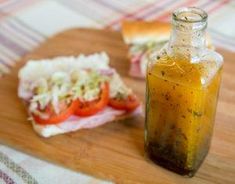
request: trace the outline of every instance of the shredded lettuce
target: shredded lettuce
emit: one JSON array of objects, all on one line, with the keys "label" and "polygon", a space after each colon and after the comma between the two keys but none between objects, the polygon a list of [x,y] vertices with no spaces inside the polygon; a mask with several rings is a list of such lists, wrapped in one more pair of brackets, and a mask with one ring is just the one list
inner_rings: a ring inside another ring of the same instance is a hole
[{"label": "shredded lettuce", "polygon": [[107,78],[96,71],[94,70],[92,71],[82,71],[80,77],[79,75],[77,81],[74,85],[72,89],[73,97],[74,99],[78,98],[83,101],[89,101],[94,100],[98,98],[100,93],[100,84],[107,80]]},{"label": "shredded lettuce", "polygon": [[46,116],[39,110],[43,110],[48,104],[52,105],[55,113],[60,114],[60,106],[61,102],[69,104],[74,100],[78,99],[82,101],[90,101],[98,99],[100,95],[101,89],[100,87],[103,82],[109,82],[110,88],[110,97],[114,98],[122,96],[124,98],[128,96],[132,92],[123,82],[120,77],[115,71],[110,75],[105,75],[104,73],[97,70],[91,70],[83,69],[77,70],[76,69],[69,73],[61,72],[57,72],[53,73],[50,77],[44,78],[42,77],[35,81],[31,84],[31,88],[34,94],[30,102],[30,111],[41,116]]},{"label": "shredded lettuce", "polygon": [[150,52],[154,50],[158,50],[168,41],[156,42],[150,41],[148,42],[147,42],[143,44],[137,44],[131,45],[130,50],[130,54],[133,55],[140,54],[146,52]]},{"label": "shredded lettuce", "polygon": [[125,85],[118,74],[116,73],[111,77],[110,84],[110,97],[113,98],[119,98],[121,96],[123,98],[127,97],[128,95],[132,93],[132,90]]},{"label": "shredded lettuce", "polygon": [[79,99],[83,101],[89,101],[94,100],[98,98],[100,93],[100,84],[108,80],[108,78],[95,70],[75,70],[70,73],[60,72],[56,72],[48,78],[41,78],[33,83],[32,86],[34,93],[34,95],[31,101],[32,104],[30,109],[33,113],[37,111],[37,106],[39,106],[35,104],[39,104],[40,109],[43,109],[50,103],[54,109],[55,113],[60,113],[59,103],[63,100],[68,104],[71,103],[72,100]]}]

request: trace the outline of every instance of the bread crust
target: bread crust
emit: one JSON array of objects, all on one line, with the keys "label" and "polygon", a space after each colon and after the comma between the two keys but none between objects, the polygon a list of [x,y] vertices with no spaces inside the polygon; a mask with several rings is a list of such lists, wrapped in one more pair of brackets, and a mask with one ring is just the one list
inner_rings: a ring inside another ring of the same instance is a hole
[{"label": "bread crust", "polygon": [[159,42],[164,41],[169,39],[171,27],[169,23],[162,22],[156,21],[123,21],[122,26],[122,32],[123,38],[126,44],[141,44],[145,43],[149,41],[154,41]]}]

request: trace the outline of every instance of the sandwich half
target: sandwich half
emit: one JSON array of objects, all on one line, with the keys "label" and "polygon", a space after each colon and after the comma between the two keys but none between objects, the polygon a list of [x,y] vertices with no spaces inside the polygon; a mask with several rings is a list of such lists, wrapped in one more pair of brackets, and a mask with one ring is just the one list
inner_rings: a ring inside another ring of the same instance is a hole
[{"label": "sandwich half", "polygon": [[35,60],[31,60],[20,70],[18,75],[19,79],[18,95],[24,102],[28,110],[29,117],[34,129],[40,136],[47,137],[55,135],[74,131],[85,128],[93,128],[121,118],[126,118],[141,113],[140,102],[131,89],[126,86],[117,72],[109,66],[109,58],[106,53],[102,52],[87,56],[81,55],[77,57],[59,57],[51,59]]},{"label": "sandwich half", "polygon": [[[122,34],[124,42],[128,45],[128,57],[130,60],[130,67],[129,74],[134,77],[145,78],[148,59],[150,53],[154,51],[158,51],[168,42],[170,37],[171,27],[169,23],[162,22],[156,21],[124,21],[122,24]],[[206,42],[208,49],[215,49],[211,42],[210,36],[207,34]]]},{"label": "sandwich half", "polygon": [[153,52],[151,51],[159,50],[166,44],[169,39],[170,33],[170,24],[162,22],[156,21],[152,22],[140,21],[124,21],[122,24],[122,33],[124,42],[128,45],[128,57],[130,60],[130,67],[129,74],[134,77],[143,78],[145,77],[145,72],[149,53]]}]

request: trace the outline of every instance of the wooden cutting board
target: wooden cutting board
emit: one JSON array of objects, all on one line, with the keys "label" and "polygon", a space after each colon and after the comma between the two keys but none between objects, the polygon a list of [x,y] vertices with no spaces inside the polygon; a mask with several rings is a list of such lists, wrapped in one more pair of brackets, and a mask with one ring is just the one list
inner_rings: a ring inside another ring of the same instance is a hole
[{"label": "wooden cutting board", "polygon": [[223,183],[235,183],[235,75],[235,54],[220,50],[219,51],[224,55],[225,61],[222,87],[219,100],[216,120],[212,144],[210,152],[205,161],[194,178],[185,178],[164,169],[148,161],[144,156],[144,118],[137,118],[120,122],[113,122],[91,130],[83,130],[73,133],[57,136],[47,139],[39,137],[33,130],[30,123],[26,121],[27,117],[26,110],[21,102],[17,97],[17,84],[18,86],[17,74],[20,67],[29,59],[33,59],[50,58],[61,55],[77,55],[81,53],[89,54],[101,51],[105,51],[111,56],[111,65],[116,68],[126,82],[144,102],[145,82],[142,80],[133,79],[128,76],[128,71],[129,65],[126,57],[127,53],[127,48],[122,41],[120,33],[116,32],[85,29],[75,29],[63,32],[48,40],[36,50],[19,61],[11,73],[0,80],[0,142],[27,153],[48,161],[70,168],[79,172],[83,172],[94,176],[119,183]]}]

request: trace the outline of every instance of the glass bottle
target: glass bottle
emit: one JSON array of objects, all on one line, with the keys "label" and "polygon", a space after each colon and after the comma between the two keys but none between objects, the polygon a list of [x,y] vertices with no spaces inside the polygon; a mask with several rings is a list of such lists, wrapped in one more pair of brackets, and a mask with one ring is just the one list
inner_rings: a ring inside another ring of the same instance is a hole
[{"label": "glass bottle", "polygon": [[160,52],[152,54],[148,62],[146,78],[146,111],[145,134],[145,149],[148,157],[156,163],[166,168],[182,175],[186,175],[192,177],[200,166],[208,152],[210,145],[212,134],[220,83],[223,60],[222,56],[214,51],[206,48],[206,36],[205,32],[207,25],[207,14],[203,10],[196,8],[180,8],[173,13],[172,24],[172,30],[169,42],[162,48]]}]

